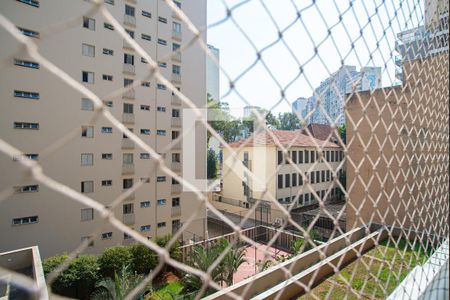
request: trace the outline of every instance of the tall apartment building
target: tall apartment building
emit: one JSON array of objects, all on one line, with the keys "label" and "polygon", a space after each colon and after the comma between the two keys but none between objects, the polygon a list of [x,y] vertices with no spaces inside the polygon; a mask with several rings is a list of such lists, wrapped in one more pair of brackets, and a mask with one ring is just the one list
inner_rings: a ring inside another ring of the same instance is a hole
[{"label": "tall apartment building", "polygon": [[220,71],[219,67],[216,63],[220,63],[220,50],[211,45],[207,45],[209,50],[216,61],[216,62],[207,55],[207,91],[215,101],[220,101]]},{"label": "tall apartment building", "polygon": [[[249,138],[229,144],[234,150],[245,144],[237,155],[242,164],[233,164],[233,160],[229,157],[233,154],[227,149],[223,147],[223,178],[222,201],[228,203],[241,203],[243,207],[248,207],[258,198],[269,206],[270,223],[274,223],[277,219],[281,220],[285,218],[271,200],[269,193],[275,197],[281,205],[288,206],[294,201],[298,202],[293,207],[308,206],[317,202],[310,189],[305,187],[303,178],[300,174],[284,157],[282,152],[268,133],[264,132],[255,134]],[[285,147],[289,147],[289,155],[298,168],[307,174],[308,180],[319,197],[329,200],[338,196],[338,187],[336,183],[342,169],[343,149],[334,143],[318,140],[296,131],[273,130],[272,132]],[[315,144],[322,146],[325,160],[329,162],[333,169],[329,169],[323,161],[317,162],[319,158]],[[245,172],[244,165],[257,176],[257,180]]]},{"label": "tall apartment building", "polygon": [[[374,90],[381,87],[382,82],[381,67],[367,67],[361,68],[360,72],[356,71],[356,67],[344,65],[337,71],[321,83],[319,87],[315,89],[314,95],[308,99],[304,112],[305,116],[312,111],[315,111],[307,120],[308,124],[316,123],[319,124],[330,124],[329,117],[336,125],[341,125],[345,123],[344,103],[346,94],[358,91]],[[328,118],[318,105],[317,105],[319,98],[321,105],[328,115]]]},{"label": "tall apartment building", "polygon": [[297,113],[303,118],[305,118],[306,114],[305,116],[306,111],[305,110],[308,100],[307,98],[301,97],[300,97],[292,103],[292,111],[294,114],[298,114]]},{"label": "tall apartment building", "polygon": [[[92,124],[93,106],[91,101],[50,73],[20,49],[18,42],[5,31],[0,28],[1,58],[4,64],[0,70],[0,135],[2,139],[20,149],[26,157],[38,161],[47,175],[106,206],[135,183],[140,181],[144,184],[113,210],[118,219],[148,238],[176,232],[187,218],[195,213],[195,219],[183,234],[185,240],[191,239],[193,235],[204,236],[206,212],[204,205],[197,206],[198,200],[192,193],[184,192],[180,184],[158,169],[151,156],[137,146],[102,117]],[[8,0],[0,2],[0,9],[22,33],[37,45],[41,54],[103,99],[112,114],[165,158],[165,164],[182,175],[183,150],[180,142],[169,151],[166,146],[182,133],[183,104],[160,82],[149,76],[148,63],[119,34],[100,12],[89,15],[92,3],[80,0],[63,1],[55,0],[37,1]],[[38,245],[44,257],[76,248],[83,239],[93,235],[94,242],[90,245],[89,252],[97,253],[105,247],[133,242],[130,237],[103,221],[97,212],[32,180],[17,161],[20,157],[14,159],[0,155],[0,190],[13,186],[16,192],[0,203],[0,251],[29,246]],[[177,87],[199,107],[206,105],[206,55],[196,43],[185,50],[177,51],[183,42],[192,39],[192,34],[164,1],[120,0],[105,0],[104,5],[143,49],[157,61],[162,74]],[[174,1],[198,27],[206,26],[206,0],[185,0],[181,2]],[[206,133],[200,129],[197,138],[197,177],[206,178]],[[53,152],[46,151],[70,134],[75,135]],[[140,81],[139,85],[119,95],[112,92]],[[65,28],[56,26],[79,16],[78,21]],[[47,31],[52,24],[57,30]]]}]

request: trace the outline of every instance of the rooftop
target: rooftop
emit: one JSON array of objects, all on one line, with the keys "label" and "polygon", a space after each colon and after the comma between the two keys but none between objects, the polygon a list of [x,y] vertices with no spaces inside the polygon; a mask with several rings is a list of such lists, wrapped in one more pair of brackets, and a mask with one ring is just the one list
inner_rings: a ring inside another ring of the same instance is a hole
[{"label": "rooftop", "polygon": [[[271,130],[272,133],[284,147],[316,147],[317,144],[319,147],[336,148],[340,148],[339,146],[333,143],[328,142],[317,139],[304,134],[299,130],[292,131],[280,130]],[[266,132],[261,133],[257,133],[246,139],[239,140],[235,142],[229,144],[230,147],[239,147],[246,142],[246,147],[263,146],[276,146],[274,139]]]}]

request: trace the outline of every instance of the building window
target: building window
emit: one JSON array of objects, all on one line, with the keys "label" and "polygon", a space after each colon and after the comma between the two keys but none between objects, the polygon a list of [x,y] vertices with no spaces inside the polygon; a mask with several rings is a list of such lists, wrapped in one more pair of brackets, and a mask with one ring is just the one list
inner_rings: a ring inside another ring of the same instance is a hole
[{"label": "building window", "polygon": [[294,164],[297,164],[297,151],[291,151],[291,157]]},{"label": "building window", "polygon": [[181,48],[181,45],[176,43],[173,43],[172,46],[172,51],[176,51]]},{"label": "building window", "polygon": [[166,130],[157,130],[157,135],[162,136],[166,136]]},{"label": "building window", "polygon": [[172,178],[172,185],[177,185],[180,183],[174,178]]},{"label": "building window", "polygon": [[123,179],[123,188],[124,190],[127,189],[131,188],[133,185],[133,179],[131,178],[126,178],[128,179]]},{"label": "building window", "polygon": [[141,182],[146,183],[150,183],[150,178],[148,177],[141,177],[140,180]]},{"label": "building window", "polygon": [[105,106],[109,107],[113,107],[113,101],[106,101],[104,100],[103,102]]},{"label": "building window", "polygon": [[19,27],[18,28],[22,33],[23,34],[26,36],[35,38],[39,38],[40,36],[39,32],[23,28]]},{"label": "building window", "polygon": [[125,53],[124,54],[124,64],[134,65],[134,55],[129,54]]},{"label": "building window", "polygon": [[93,164],[93,154],[91,153],[82,153],[81,156],[81,166],[92,166]]},{"label": "building window", "polygon": [[316,171],[316,182],[319,183],[320,183],[320,171]]},{"label": "building window", "polygon": [[[143,34],[142,32],[141,37],[141,39],[149,41],[151,41],[151,36],[147,34]],[[146,61],[145,63],[147,63]]]},{"label": "building window", "polygon": [[113,25],[105,22],[104,24],[104,28],[110,30],[114,30],[114,29]]},{"label": "building window", "polygon": [[15,218],[12,220],[12,224],[15,225],[22,225],[38,223],[38,216],[31,216],[27,217]]},{"label": "building window", "polygon": [[306,150],[304,152],[304,161],[305,163],[309,163],[309,152],[310,151]]},{"label": "building window", "polygon": [[299,172],[298,177],[298,185],[301,186],[303,185],[303,178],[301,174]]},{"label": "building window", "polygon": [[310,174],[310,183],[313,184],[315,183],[315,173],[313,170]]},{"label": "building window", "polygon": [[133,104],[129,103],[124,103],[123,106],[123,113],[133,114],[134,113],[134,109],[132,108],[134,108]]},{"label": "building window", "polygon": [[178,109],[172,109],[172,117],[177,118],[181,117],[180,116],[180,110]]},{"label": "building window", "polygon": [[16,129],[35,129],[35,130],[39,129],[39,123],[35,123],[21,122],[14,122],[13,127]]},{"label": "building window", "polygon": [[167,63],[165,62],[158,62],[158,66],[163,68],[167,68]]},{"label": "building window", "polygon": [[292,176],[292,185],[293,187],[297,186],[297,173],[293,173]]},{"label": "building window", "polygon": [[103,240],[108,239],[112,239],[112,237],[113,233],[111,232],[104,232],[106,233],[102,233],[101,236],[101,237]]},{"label": "building window", "polygon": [[140,133],[144,135],[150,135],[151,134],[151,130],[149,129],[140,129]]},{"label": "building window", "polygon": [[178,138],[180,133],[179,131],[172,131],[172,140],[174,140]]},{"label": "building window", "polygon": [[94,74],[93,72],[83,71],[82,72],[82,82],[89,83],[94,83]]},{"label": "building window", "polygon": [[103,54],[113,56],[114,52],[113,50],[105,48],[103,48]]},{"label": "building window", "polygon": [[166,111],[166,107],[158,106],[157,109],[158,112],[165,112]]},{"label": "building window", "polygon": [[81,209],[81,221],[89,221],[94,219],[94,213],[93,208],[84,208],[86,209]]},{"label": "building window", "polygon": [[282,189],[283,187],[283,175],[279,174],[278,177],[278,189]]},{"label": "building window", "polygon": [[163,17],[160,17],[159,15],[158,20],[159,22],[167,24],[165,23],[167,23],[167,19]]},{"label": "building window", "polygon": [[329,162],[330,162],[330,151],[326,151],[326,161]]},{"label": "building window", "polygon": [[17,0],[17,1],[22,3],[27,4],[34,7],[39,8],[39,1],[37,0]]},{"label": "building window", "polygon": [[25,98],[37,100],[40,98],[39,93],[34,92],[24,91],[14,90],[14,97]]},{"label": "building window", "polygon": [[148,105],[140,105],[140,109],[146,111],[150,111],[150,106]]},{"label": "building window", "polygon": [[141,82],[141,86],[146,87],[150,87],[151,83],[147,81],[143,81],[145,82]]},{"label": "building window", "polygon": [[172,30],[177,33],[181,33],[181,24],[177,22],[173,22]]},{"label": "building window", "polygon": [[92,193],[94,190],[94,186],[93,181],[82,181],[81,184],[81,193]]},{"label": "building window", "polygon": [[134,204],[132,203],[126,203],[128,204],[123,204],[123,214],[133,214],[134,212]]},{"label": "building window", "polygon": [[124,87],[127,87],[133,85],[133,82],[135,82],[131,79],[125,78],[124,81]]},{"label": "building window", "polygon": [[113,81],[113,76],[111,75],[103,74],[102,77],[103,80],[108,81]]},{"label": "building window", "polygon": [[112,5],[114,5],[114,0],[104,0],[104,3]]},{"label": "building window", "polygon": [[167,41],[163,39],[158,39],[158,44],[163,45],[167,45]]},{"label": "building window", "polygon": [[166,199],[158,199],[157,202],[158,207],[160,205],[166,205]]},{"label": "building window", "polygon": [[101,185],[104,186],[112,186],[112,180],[102,180]]},{"label": "building window", "polygon": [[102,133],[112,133],[112,127],[102,127],[101,130]]},{"label": "building window", "polygon": [[151,227],[150,225],[142,225],[144,226],[140,226],[140,231],[142,232],[146,232],[150,231]]},{"label": "building window", "polygon": [[328,169],[326,172],[326,180],[327,182],[330,181],[330,172]]},{"label": "building window", "polygon": [[290,187],[290,174],[285,174],[285,187]]},{"label": "building window", "polygon": [[158,228],[161,228],[166,227],[166,222],[160,222],[157,224]]},{"label": "building window", "polygon": [[166,86],[162,84],[157,84],[157,89],[164,90],[166,90]]},{"label": "building window", "polygon": [[125,15],[126,15],[130,16],[135,17],[135,8],[131,6],[127,5],[125,5]]},{"label": "building window", "polygon": [[148,153],[140,153],[140,159],[150,159],[150,154]]},{"label": "building window", "polygon": [[180,153],[172,153],[172,162],[180,162],[181,160]]},{"label": "building window", "polygon": [[157,182],[165,182],[166,181],[166,177],[164,176],[158,176],[157,178]]},{"label": "building window", "polygon": [[82,46],[82,55],[85,56],[91,57],[95,57],[95,46],[83,43]]},{"label": "building window", "polygon": [[150,18],[152,17],[151,13],[147,11],[142,10],[141,15],[142,13],[142,16]]},{"label": "building window", "polygon": [[140,207],[142,208],[146,208],[150,207],[151,203],[150,201],[144,201],[140,202]]},{"label": "building window", "polygon": [[283,155],[282,151],[278,151],[277,154],[278,165],[282,164],[283,159]]},{"label": "building window", "polygon": [[81,110],[88,111],[93,111],[94,109],[94,104],[91,100],[86,98],[82,98],[81,101]]},{"label": "building window", "polygon": [[95,20],[91,18],[85,17],[83,17],[83,27],[94,31],[95,29]]},{"label": "building window", "polygon": [[178,197],[174,197],[176,198],[172,198],[172,207],[179,207],[180,205],[180,198]]},{"label": "building window", "polygon": [[113,156],[113,154],[111,153],[102,153],[102,159],[107,160],[112,160]]},{"label": "building window", "polygon": [[316,155],[316,151],[314,150],[312,151],[310,151],[310,156],[311,154],[310,161],[312,163],[316,162],[315,161]]},{"label": "building window", "polygon": [[82,126],[81,129],[81,137],[89,138],[93,138],[94,134],[94,131],[93,126]]},{"label": "building window", "polygon": [[321,182],[325,182],[325,170],[322,170],[321,173]]},{"label": "building window", "polygon": [[299,164],[303,163],[303,151],[298,151],[298,162]]},{"label": "building window", "polygon": [[88,247],[93,247],[94,245],[94,241],[92,240],[92,236],[83,236],[82,238],[81,236],[81,241],[82,243],[86,241],[90,241],[88,243]]},{"label": "building window", "polygon": [[133,34],[135,34],[134,31],[126,29],[125,30],[133,40],[134,38],[135,35]]},{"label": "building window", "polygon": [[29,61],[22,60],[18,59],[14,59],[14,63],[15,65],[29,68],[38,69],[40,68],[40,65],[37,63]]},{"label": "building window", "polygon": [[39,190],[39,185],[24,185],[26,186],[15,187],[15,192],[18,193],[29,193],[38,192]]}]

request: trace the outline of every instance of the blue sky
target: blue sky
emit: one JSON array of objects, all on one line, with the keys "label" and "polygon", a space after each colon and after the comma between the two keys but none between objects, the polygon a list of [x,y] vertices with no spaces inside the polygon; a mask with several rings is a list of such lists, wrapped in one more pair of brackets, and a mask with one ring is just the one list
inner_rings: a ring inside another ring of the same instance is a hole
[{"label": "blue sky", "polygon": [[[208,43],[220,49],[221,66],[236,84],[236,91],[229,93],[229,82],[226,76],[221,72],[220,94],[223,96],[221,100],[229,103],[231,107],[240,108],[246,105],[242,98],[251,104],[271,109],[276,113],[291,110],[286,100],[282,100],[281,89],[285,90],[285,97],[289,103],[298,98],[311,96],[314,88],[340,67],[342,63],[356,66],[358,70],[365,66],[382,66],[383,86],[390,86],[395,82],[394,73],[395,37],[398,32],[415,27],[423,23],[423,2],[418,0],[410,0],[400,1],[396,0],[374,1],[362,0],[352,1],[352,7],[348,0],[319,0],[313,5],[311,0],[208,0],[208,25],[213,24],[226,17],[226,6],[231,7],[242,4],[232,12],[233,19],[228,19],[222,24],[208,28]],[[257,52],[267,47],[261,56],[264,63],[260,61],[251,67],[256,62]],[[278,41],[278,27],[283,33],[283,41]],[[301,11],[301,19],[297,19],[297,11]],[[236,80],[247,68],[251,68],[237,80]],[[316,56],[314,52],[315,44],[318,50]],[[362,39],[359,31],[363,26]],[[331,27],[331,37],[327,32]],[[300,65],[304,70],[300,75]],[[378,5],[378,14],[374,13]],[[342,21],[338,21],[341,13]],[[354,48],[350,47],[354,41]]]}]

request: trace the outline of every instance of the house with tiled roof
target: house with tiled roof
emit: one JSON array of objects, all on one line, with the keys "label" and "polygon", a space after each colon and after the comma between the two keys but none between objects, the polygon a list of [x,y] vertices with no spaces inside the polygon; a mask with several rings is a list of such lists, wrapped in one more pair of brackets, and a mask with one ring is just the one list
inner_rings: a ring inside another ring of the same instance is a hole
[{"label": "house with tiled roof", "polygon": [[317,139],[304,134],[299,130],[293,131],[271,130],[266,132],[254,133],[251,137],[228,144],[230,148],[223,146],[223,189],[221,195],[221,201],[229,203],[238,203],[240,207],[250,207],[257,199],[261,200],[268,206],[271,223],[280,221],[283,217],[279,210],[281,205],[286,208],[290,206],[295,208],[317,204],[318,198],[328,200],[339,196],[337,181],[343,165],[343,152],[341,147],[337,144]]},{"label": "house with tiled roof", "polygon": [[[336,133],[331,127],[330,125],[324,124],[318,124],[315,123],[307,125],[307,130],[303,128],[302,133],[304,134],[310,135],[316,139],[323,140],[327,140],[330,142],[338,144],[339,142]],[[309,130],[309,134],[308,133]]]}]

